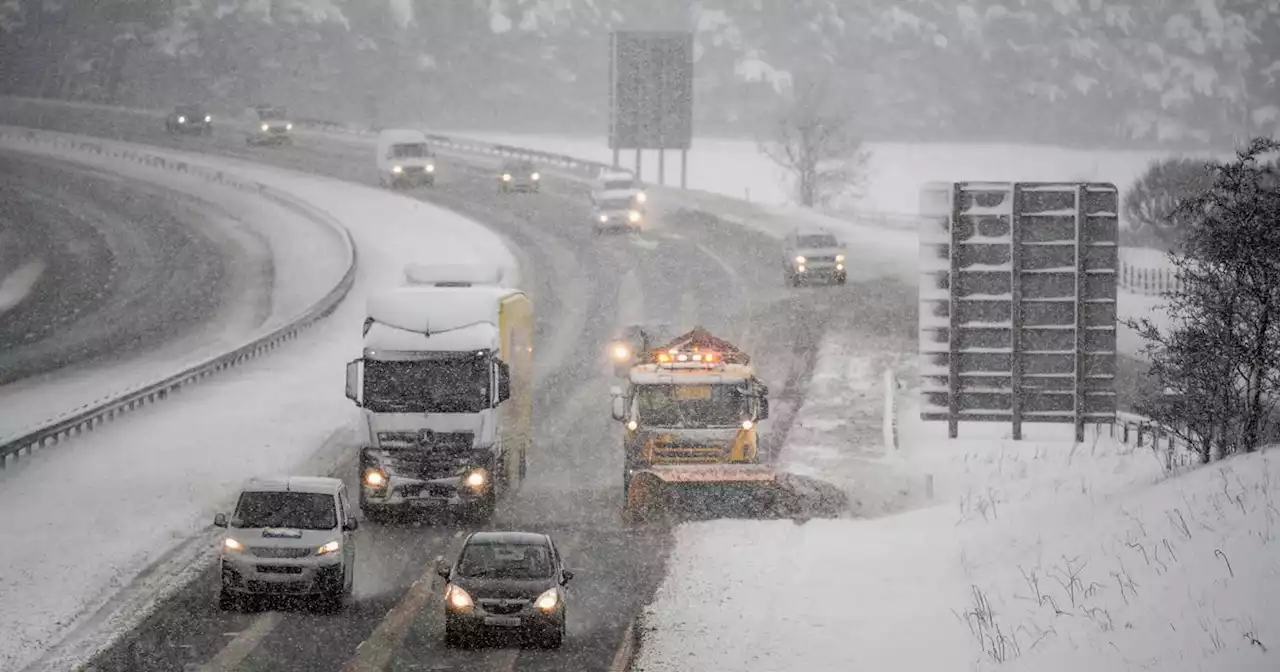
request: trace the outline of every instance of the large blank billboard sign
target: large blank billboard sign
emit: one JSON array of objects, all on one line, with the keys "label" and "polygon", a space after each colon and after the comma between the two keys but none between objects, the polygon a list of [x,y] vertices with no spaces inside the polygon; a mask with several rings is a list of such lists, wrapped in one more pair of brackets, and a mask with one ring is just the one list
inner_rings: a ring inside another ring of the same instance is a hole
[{"label": "large blank billboard sign", "polygon": [[1112,421],[1115,415],[1116,275],[1118,264],[1118,189],[1111,183],[932,183],[921,190],[920,343],[925,420],[948,420],[951,437],[956,437],[960,421],[1012,422],[1014,439],[1019,439],[1023,422],[1075,423],[1078,440],[1083,440],[1084,424]]},{"label": "large blank billboard sign", "polygon": [[693,63],[693,34],[686,32],[647,31],[616,31],[611,36],[610,61],[610,119],[609,140],[611,149],[689,149],[692,137]]}]

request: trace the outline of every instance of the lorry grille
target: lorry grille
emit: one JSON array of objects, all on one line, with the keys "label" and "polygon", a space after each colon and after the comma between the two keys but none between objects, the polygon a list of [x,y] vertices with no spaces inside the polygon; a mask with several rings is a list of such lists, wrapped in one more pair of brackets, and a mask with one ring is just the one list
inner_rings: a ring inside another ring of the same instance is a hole
[{"label": "lorry grille", "polygon": [[379,433],[379,440],[388,450],[383,450],[380,456],[386,467],[396,474],[423,480],[452,476],[473,461],[475,454],[473,447],[474,434],[470,432],[431,433],[420,436],[416,433],[387,433]]},{"label": "lorry grille", "polygon": [[728,448],[720,446],[688,446],[660,445],[654,447],[653,456],[655,462],[678,463],[717,463],[726,461],[728,457]]}]

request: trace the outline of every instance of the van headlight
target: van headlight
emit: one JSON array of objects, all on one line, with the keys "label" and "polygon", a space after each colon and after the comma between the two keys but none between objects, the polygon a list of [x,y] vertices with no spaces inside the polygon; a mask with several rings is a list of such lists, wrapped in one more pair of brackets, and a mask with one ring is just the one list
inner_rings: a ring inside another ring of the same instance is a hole
[{"label": "van headlight", "polygon": [[212,119],[211,115],[206,115],[204,119],[205,123],[209,123],[213,120]]},{"label": "van headlight", "polygon": [[806,260],[807,259],[803,256],[798,256],[794,258],[796,263],[801,265],[805,264]]},{"label": "van headlight", "polygon": [[837,254],[835,257],[835,261],[838,263],[844,263],[845,261],[845,255],[843,254]]},{"label": "van headlight", "polygon": [[434,164],[427,164],[426,168],[426,172],[433,173],[435,169],[435,168]]},{"label": "van headlight", "polygon": [[607,215],[603,214],[599,215],[599,221],[602,223],[607,223],[609,219]]},{"label": "van headlight", "polygon": [[338,552],[341,547],[339,540],[333,540],[321,546],[317,549],[316,554],[321,556],[328,555]]},{"label": "van headlight", "polygon": [[178,123],[185,123],[186,121],[186,117],[184,116],[179,116],[177,119]]},{"label": "van headlight", "polygon": [[638,223],[641,219],[641,215],[638,211],[632,210],[628,214],[628,218],[631,223]]},{"label": "van headlight", "polygon": [[285,126],[286,130],[292,130],[293,126],[293,124],[291,123],[287,123]]},{"label": "van headlight", "polygon": [[535,172],[531,174],[531,180],[536,181],[540,180],[540,174],[537,172]]},{"label": "van headlight", "polygon": [[638,192],[636,195],[636,202],[642,204],[646,203],[647,199],[647,194],[644,192]]},{"label": "van headlight", "polygon": [[400,174],[403,173],[403,167],[398,165],[392,167],[392,172],[396,174]]}]

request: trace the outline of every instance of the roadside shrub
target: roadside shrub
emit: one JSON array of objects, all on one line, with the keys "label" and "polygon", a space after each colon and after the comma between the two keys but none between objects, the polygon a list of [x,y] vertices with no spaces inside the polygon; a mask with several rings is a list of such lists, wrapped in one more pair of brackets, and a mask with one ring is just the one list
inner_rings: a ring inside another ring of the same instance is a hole
[{"label": "roadside shrub", "polygon": [[1169,158],[1152,161],[1145,172],[1128,190],[1123,199],[1124,214],[1129,226],[1132,243],[1167,251],[1175,248],[1185,234],[1188,217],[1178,207],[1183,201],[1203,194],[1213,186],[1213,174],[1208,162],[1200,159],[1180,158]]}]

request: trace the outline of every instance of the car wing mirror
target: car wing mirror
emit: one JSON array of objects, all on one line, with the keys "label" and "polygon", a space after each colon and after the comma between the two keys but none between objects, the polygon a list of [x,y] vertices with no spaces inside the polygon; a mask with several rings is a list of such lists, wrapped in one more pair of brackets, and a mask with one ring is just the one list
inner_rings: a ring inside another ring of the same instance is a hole
[{"label": "car wing mirror", "polygon": [[564,569],[561,573],[561,585],[565,585],[574,578],[574,572],[568,569]]},{"label": "car wing mirror", "polygon": [[215,527],[224,528],[228,527],[228,522],[226,514],[222,513],[219,513],[215,515],[213,523]]},{"label": "car wing mirror", "polygon": [[451,567],[447,564],[442,556],[438,556],[435,560],[436,570],[437,575],[447,580],[450,578],[451,572]]}]

